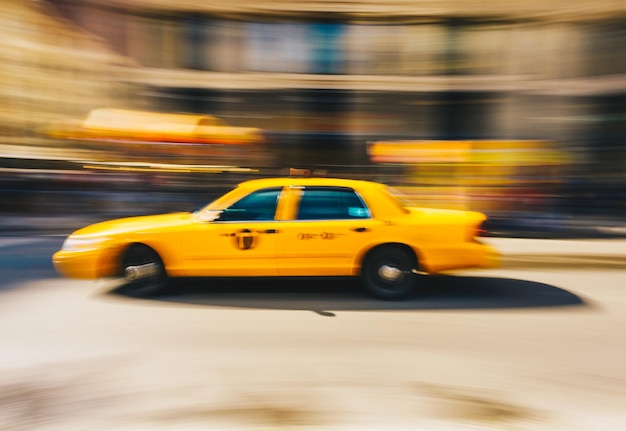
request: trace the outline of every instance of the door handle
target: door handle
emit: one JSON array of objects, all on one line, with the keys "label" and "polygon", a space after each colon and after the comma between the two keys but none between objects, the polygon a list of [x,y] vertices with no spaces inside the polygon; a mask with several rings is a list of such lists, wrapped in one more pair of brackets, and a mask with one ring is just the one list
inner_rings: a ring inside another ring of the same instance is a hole
[{"label": "door handle", "polygon": [[267,229],[259,232],[262,233],[273,234],[278,233],[278,230],[276,229]]},{"label": "door handle", "polygon": [[353,231],[361,233],[359,232],[366,232],[368,229],[364,227],[356,227],[358,228],[354,228]]}]

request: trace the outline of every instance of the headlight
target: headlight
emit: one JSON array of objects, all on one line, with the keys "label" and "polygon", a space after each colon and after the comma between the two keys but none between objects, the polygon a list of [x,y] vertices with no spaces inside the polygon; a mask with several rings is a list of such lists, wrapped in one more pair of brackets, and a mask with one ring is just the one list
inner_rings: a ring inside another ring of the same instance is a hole
[{"label": "headlight", "polygon": [[63,242],[62,250],[67,251],[83,251],[97,248],[104,242],[109,238],[101,237],[86,238],[74,237],[69,237]]}]

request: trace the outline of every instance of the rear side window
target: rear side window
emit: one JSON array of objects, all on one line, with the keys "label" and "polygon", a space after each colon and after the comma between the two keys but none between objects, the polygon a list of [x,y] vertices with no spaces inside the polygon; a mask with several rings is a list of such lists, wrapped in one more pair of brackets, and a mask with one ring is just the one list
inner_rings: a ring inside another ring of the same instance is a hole
[{"label": "rear side window", "polygon": [[333,187],[308,187],[303,190],[297,215],[297,220],[331,220],[354,219],[366,219],[372,217],[369,209],[355,191],[349,188]]}]

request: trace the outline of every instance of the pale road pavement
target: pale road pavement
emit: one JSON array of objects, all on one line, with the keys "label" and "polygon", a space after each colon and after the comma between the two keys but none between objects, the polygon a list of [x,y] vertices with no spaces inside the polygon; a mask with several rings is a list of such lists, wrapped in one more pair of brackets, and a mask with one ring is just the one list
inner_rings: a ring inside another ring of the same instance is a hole
[{"label": "pale road pavement", "polygon": [[[48,262],[63,240],[62,236],[0,237],[0,429],[12,431],[159,431],[163,430],[426,431],[621,431],[626,429],[626,270],[615,263],[626,254],[626,240],[574,241],[488,239],[504,253],[505,265],[500,269],[468,271],[433,278],[423,294],[402,303],[381,302],[363,296],[347,281],[249,282],[195,282],[165,296],[149,299],[128,296],[111,283],[59,279]],[[595,265],[580,265],[582,255],[597,261]],[[552,256],[559,256],[554,266],[544,265]]]}]

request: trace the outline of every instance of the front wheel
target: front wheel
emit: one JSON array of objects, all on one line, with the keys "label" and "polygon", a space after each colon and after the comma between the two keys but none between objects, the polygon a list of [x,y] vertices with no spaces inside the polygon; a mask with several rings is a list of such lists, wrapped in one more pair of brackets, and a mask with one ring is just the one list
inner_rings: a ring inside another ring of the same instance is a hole
[{"label": "front wheel", "polygon": [[168,278],[162,261],[157,253],[151,248],[141,244],[134,244],[123,255],[120,269],[121,275],[127,283],[124,288],[131,294],[141,296],[150,296],[162,292],[168,286]]},{"label": "front wheel", "polygon": [[382,246],[370,252],[364,260],[361,272],[361,278],[363,285],[368,292],[375,297],[384,300],[396,300],[403,299],[409,296],[414,292],[417,282],[417,275],[413,273],[413,269],[417,269],[417,262],[413,253],[401,247],[395,246]]}]

